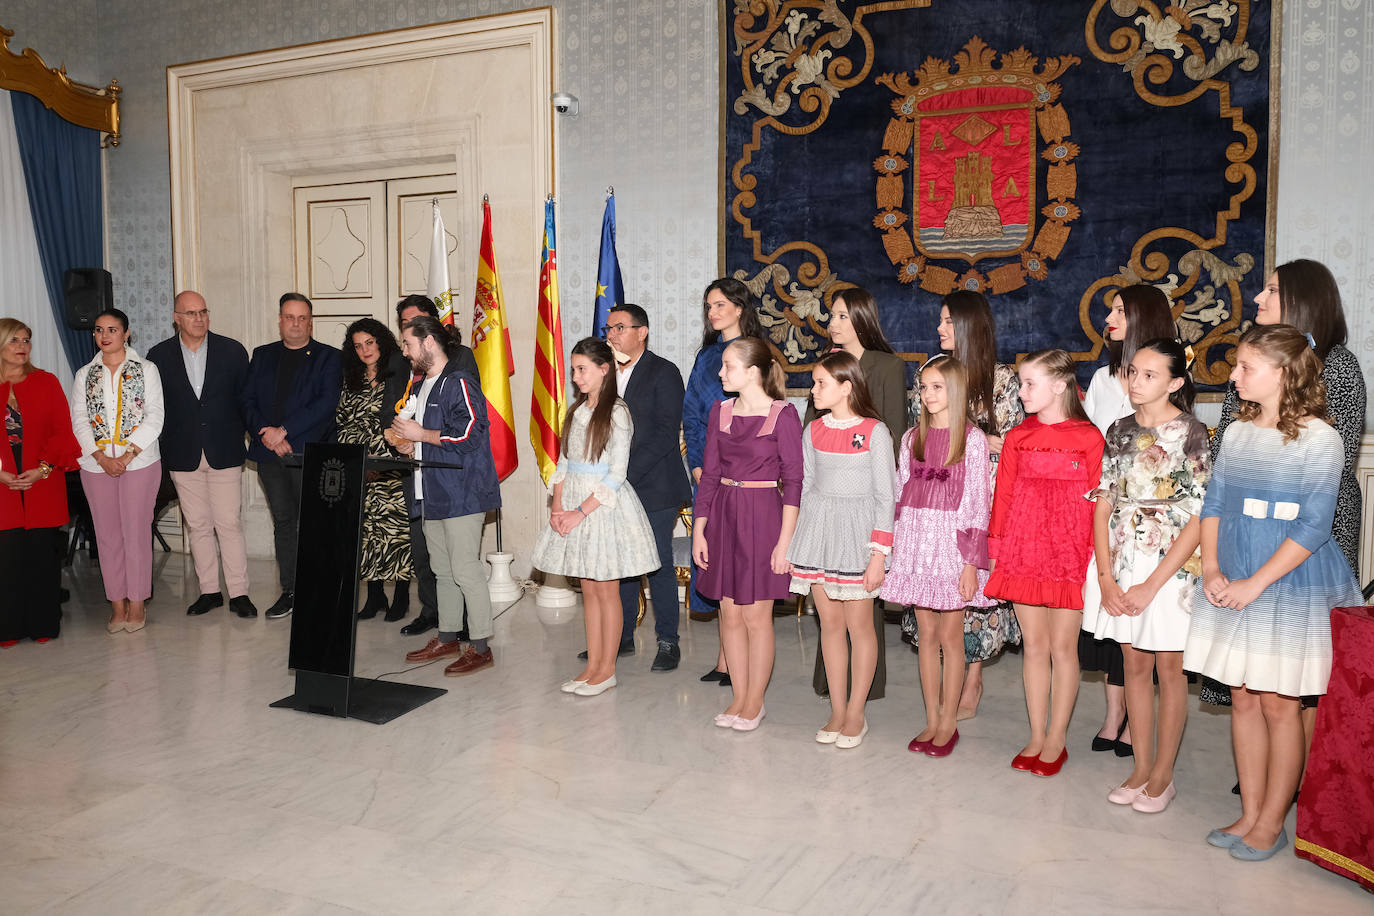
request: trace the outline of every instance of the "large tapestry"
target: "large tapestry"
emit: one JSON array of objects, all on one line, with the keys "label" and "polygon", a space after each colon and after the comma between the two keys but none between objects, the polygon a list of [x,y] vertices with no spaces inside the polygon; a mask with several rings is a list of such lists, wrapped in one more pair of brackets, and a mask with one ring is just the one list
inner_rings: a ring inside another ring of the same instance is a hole
[{"label": "large tapestry", "polygon": [[1262,288],[1271,258],[1268,223],[1271,98],[1271,19],[1278,21],[1274,4],[1233,0],[1018,2],[1014,0],[892,0],[870,3],[829,0],[728,0],[724,13],[724,271],[747,282],[761,300],[762,319],[795,384],[804,384],[815,359],[829,347],[826,331],[831,299],[846,287],[863,286],[875,294],[889,341],[909,361],[934,353],[940,297],[956,288],[982,291],[993,306],[1002,360],[1046,347],[1066,348],[1078,361],[1084,382],[1104,355],[1103,328],[1109,301],[1122,285],[1148,281],[1169,292],[1181,336],[1197,353],[1194,376],[1204,389],[1225,384],[1247,300]]}]

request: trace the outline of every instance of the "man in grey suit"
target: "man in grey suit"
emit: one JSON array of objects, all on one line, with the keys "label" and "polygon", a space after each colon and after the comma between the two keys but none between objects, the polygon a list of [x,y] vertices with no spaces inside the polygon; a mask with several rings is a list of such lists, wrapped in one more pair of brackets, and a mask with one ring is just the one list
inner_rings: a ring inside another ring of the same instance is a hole
[{"label": "man in grey suit", "polygon": [[[617,384],[619,394],[629,407],[633,424],[627,475],[648,516],[661,564],[658,570],[648,575],[658,650],[651,669],[655,671],[675,670],[680,660],[678,625],[680,613],[671,539],[681,506],[692,498],[680,445],[684,386],[678,366],[648,350],[649,316],[641,306],[627,303],[610,312],[605,330],[606,339],[618,353]],[[634,633],[641,584],[639,577],[622,580],[620,592],[625,621],[620,655],[634,653]]]}]

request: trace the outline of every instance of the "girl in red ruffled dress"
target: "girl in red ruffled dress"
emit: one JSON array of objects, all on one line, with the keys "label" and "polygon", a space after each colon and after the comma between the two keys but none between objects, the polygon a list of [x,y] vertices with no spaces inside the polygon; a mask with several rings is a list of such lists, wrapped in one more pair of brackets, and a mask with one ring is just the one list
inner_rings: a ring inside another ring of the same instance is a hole
[{"label": "girl in red ruffled dress", "polygon": [[1083,589],[1092,546],[1093,505],[1083,497],[1098,485],[1105,439],[1087,417],[1078,396],[1072,358],[1063,350],[1042,350],[1028,356],[1019,368],[1020,396],[1028,418],[1007,434],[1001,455],[989,529],[988,552],[994,567],[983,594],[1012,602],[1023,634],[1023,678],[1031,731],[1030,739],[1011,765],[1044,777],[1057,774],[1067,758],[1066,733],[1080,680],[1077,644],[1083,605]]}]

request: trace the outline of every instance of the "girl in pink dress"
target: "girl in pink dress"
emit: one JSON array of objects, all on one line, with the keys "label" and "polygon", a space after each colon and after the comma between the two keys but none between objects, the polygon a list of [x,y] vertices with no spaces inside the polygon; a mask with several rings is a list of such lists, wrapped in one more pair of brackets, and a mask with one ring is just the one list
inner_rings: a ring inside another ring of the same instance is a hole
[{"label": "girl in pink dress", "polygon": [[964,611],[966,607],[987,608],[997,604],[982,593],[988,577],[987,537],[990,467],[987,437],[968,417],[967,371],[955,357],[940,355],[927,362],[920,375],[921,414],[919,424],[904,435],[899,454],[899,496],[891,568],[881,594],[889,601],[914,606],[919,634],[918,654],[927,725],[907,746],[912,751],[938,757],[948,756],[959,739],[956,723],[959,697],[965,671]]},{"label": "girl in pink dress", "polygon": [[1041,350],[1028,356],[1019,369],[1021,399],[1029,417],[1007,435],[1001,457],[989,529],[989,552],[994,568],[985,588],[986,596],[1012,601],[1023,636],[1023,679],[1032,737],[1012,762],[1013,768],[1048,777],[1059,772],[1067,758],[1066,733],[1079,685],[1078,634],[1082,619],[1083,591],[1092,544],[1092,504],[1082,497],[1099,484],[1104,438],[1086,416],[1077,394],[1072,357],[1063,350]]},{"label": "girl in pink dress", "polygon": [[763,702],[774,659],[772,602],[789,594],[787,551],[796,525],[802,479],[800,420],[795,408],[784,401],[783,372],[765,343],[755,338],[741,338],[725,347],[720,375],[724,389],[739,394],[710,408],[703,467],[694,508],[693,559],[701,570],[696,587],[706,597],[720,601],[721,637],[734,694],[732,704],[714,720],[717,726],[746,732],[757,728],[765,714]]}]

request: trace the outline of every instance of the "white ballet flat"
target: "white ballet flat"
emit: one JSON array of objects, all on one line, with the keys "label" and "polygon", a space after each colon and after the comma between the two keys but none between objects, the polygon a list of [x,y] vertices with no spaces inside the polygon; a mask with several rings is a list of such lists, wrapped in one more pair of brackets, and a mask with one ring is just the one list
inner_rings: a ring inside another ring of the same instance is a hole
[{"label": "white ballet flat", "polygon": [[722,713],[716,715],[713,720],[714,726],[727,729],[732,728],[738,716],[731,714]]},{"label": "white ballet flat", "polygon": [[836,748],[853,748],[859,746],[870,729],[866,720],[860,734],[853,736],[839,734],[835,742]]},{"label": "white ballet flat", "polygon": [[597,696],[616,686],[617,682],[616,676],[612,675],[602,682],[598,684],[583,683],[572,691],[575,695],[587,697]]},{"label": "white ballet flat", "polygon": [[835,744],[841,733],[839,730],[831,731],[820,729],[815,733],[815,742],[822,744]]},{"label": "white ballet flat", "polygon": [[569,694],[575,693],[578,688],[587,684],[586,680],[570,680],[563,683],[559,688],[561,692]]}]

